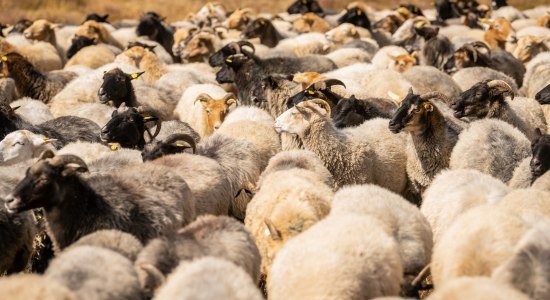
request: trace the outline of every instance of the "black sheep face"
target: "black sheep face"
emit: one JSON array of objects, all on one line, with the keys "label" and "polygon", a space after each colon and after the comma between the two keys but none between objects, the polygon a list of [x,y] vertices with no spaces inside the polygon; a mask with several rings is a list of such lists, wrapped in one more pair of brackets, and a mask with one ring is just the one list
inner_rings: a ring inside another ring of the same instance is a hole
[{"label": "black sheep face", "polygon": [[103,82],[98,92],[98,96],[101,103],[105,104],[112,102],[113,106],[118,107],[123,103],[130,107],[130,102],[134,92],[131,81],[138,78],[144,72],[129,74],[124,73],[120,68],[116,68],[109,71],[106,71],[103,76]]},{"label": "black sheep face", "polygon": [[427,120],[428,114],[434,110],[433,104],[428,101],[424,100],[418,95],[413,93],[411,88],[405,98],[402,102],[400,107],[397,109],[389,123],[389,128],[391,132],[398,133],[404,130],[408,132],[416,133],[423,132],[427,124]]},{"label": "black sheep face", "polygon": [[485,118],[488,114],[492,105],[498,102],[503,102],[505,99],[504,94],[496,89],[493,89],[488,86],[489,79],[484,81],[479,82],[461,94],[457,100],[452,103],[451,107],[454,111],[454,116],[458,118],[467,117],[474,117],[478,119]]},{"label": "black sheep face", "polygon": [[224,60],[232,55],[238,54],[237,53],[236,49],[228,44],[223,47],[219,50],[210,56],[209,61],[209,65],[213,67],[217,67],[222,65],[224,64]]},{"label": "black sheep face", "polygon": [[349,98],[347,99],[342,99],[333,109],[333,116],[332,118],[336,127],[339,128],[350,127],[357,126],[363,123],[366,119],[364,116],[365,112],[363,107],[357,104],[358,100],[354,98]]},{"label": "black sheep face", "polygon": [[260,37],[266,33],[269,27],[273,26],[270,21],[264,18],[258,18],[250,23],[245,29],[242,35],[243,35],[244,38],[249,39]]},{"label": "black sheep face", "polygon": [[426,40],[429,40],[438,36],[439,28],[437,27],[426,26],[423,21],[420,21],[414,28],[415,32],[420,36]]},{"label": "black sheep face", "polygon": [[371,30],[371,24],[369,19],[366,13],[358,7],[354,7],[354,8],[347,10],[345,14],[341,17],[338,20],[338,24],[348,23]]},{"label": "black sheep face", "polygon": [[532,177],[532,181],[534,181],[545,173],[550,169],[550,135],[542,135],[541,131],[538,128],[536,131],[536,136],[532,143],[532,158],[530,164],[531,171]]},{"label": "black sheep face", "polygon": [[71,47],[67,50],[67,58],[71,58],[80,50],[85,47],[90,46],[96,44],[96,42],[95,38],[90,38],[83,36],[77,36],[72,39]]},{"label": "black sheep face", "polygon": [[321,99],[326,100],[327,98],[321,90],[317,90],[313,85],[298,93],[291,97],[287,100],[287,108],[291,108],[301,102],[313,99]]},{"label": "black sheep face", "polygon": [[110,143],[118,143],[125,148],[134,148],[139,146],[143,146],[144,142],[143,137],[145,130],[145,117],[140,114],[135,108],[127,108],[129,109],[123,112],[113,111],[111,119],[101,130],[100,137],[103,142]]},{"label": "black sheep face", "polygon": [[290,14],[304,14],[310,12],[320,15],[324,14],[323,10],[319,4],[316,0],[297,0],[288,7],[287,12]]},{"label": "black sheep face", "polygon": [[162,18],[157,14],[153,12],[148,12],[142,16],[138,25],[136,29],[136,34],[139,36],[152,36],[156,34],[159,30],[159,28],[163,26],[162,23]]},{"label": "black sheep face", "polygon": [[90,20],[98,22],[109,23],[107,19],[108,19],[109,15],[110,14],[106,14],[102,16],[96,13],[92,13],[87,15],[86,18],[83,23]]},{"label": "black sheep face", "polygon": [[235,78],[237,70],[241,68],[244,64],[250,60],[249,57],[242,54],[236,54],[238,55],[233,55],[226,58],[221,66],[221,68],[216,74],[216,79],[218,83],[231,83],[235,82]]},{"label": "black sheep face", "polygon": [[536,94],[535,98],[541,105],[546,104],[550,104],[550,84],[548,85]]},{"label": "black sheep face", "polygon": [[2,139],[8,134],[18,129],[15,123],[17,117],[14,111],[9,105],[5,104],[0,104],[0,140]]}]

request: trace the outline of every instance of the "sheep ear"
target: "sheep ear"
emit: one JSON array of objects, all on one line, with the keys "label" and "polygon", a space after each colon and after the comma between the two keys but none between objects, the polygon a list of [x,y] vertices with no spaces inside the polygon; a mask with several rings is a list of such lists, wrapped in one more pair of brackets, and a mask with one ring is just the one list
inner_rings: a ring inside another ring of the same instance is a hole
[{"label": "sheep ear", "polygon": [[151,293],[163,284],[165,280],[165,276],[163,275],[161,271],[151,264],[145,264],[143,263],[136,266],[137,271],[139,279],[142,289],[147,292]]},{"label": "sheep ear", "polygon": [[88,170],[88,169],[78,164],[72,163],[70,163],[65,165],[63,170],[60,174],[64,177],[71,176],[77,173],[81,173],[89,171]]},{"label": "sheep ear", "polygon": [[1,56],[1,61],[3,62],[7,62],[8,61],[8,57],[6,56]]},{"label": "sheep ear", "polygon": [[142,72],[133,73],[129,76],[131,76],[132,80],[134,80],[138,78],[144,73],[146,72],[144,71]]},{"label": "sheep ear", "polygon": [[280,231],[278,231],[270,219],[266,218],[265,217],[264,221],[267,230],[266,232],[269,236],[270,234],[271,239],[276,240],[281,240],[282,238]]}]

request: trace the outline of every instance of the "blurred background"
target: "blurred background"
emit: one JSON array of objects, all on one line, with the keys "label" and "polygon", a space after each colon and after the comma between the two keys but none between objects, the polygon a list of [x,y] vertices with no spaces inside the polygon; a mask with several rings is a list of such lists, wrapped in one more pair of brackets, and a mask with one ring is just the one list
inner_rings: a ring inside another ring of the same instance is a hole
[{"label": "blurred background", "polygon": [[[94,12],[99,13],[109,13],[111,21],[127,18],[137,18],[144,12],[153,10],[166,17],[169,22],[183,19],[188,13],[196,11],[209,1],[203,0],[84,0],[0,0],[1,9],[0,22],[12,23],[23,17],[30,19],[46,18],[55,21],[64,21],[76,23],[80,23],[88,13]],[[250,7],[259,12],[274,13],[286,11],[287,6],[295,0],[225,0],[221,2],[230,10],[237,8]],[[414,3],[423,8],[432,7],[432,0],[367,0],[368,5],[378,8],[395,8],[401,3]],[[550,0],[509,0],[508,3],[522,9],[530,8],[539,5],[548,4]],[[319,0],[323,8],[339,10],[352,0]],[[478,2],[489,4],[490,0],[481,0]]]}]

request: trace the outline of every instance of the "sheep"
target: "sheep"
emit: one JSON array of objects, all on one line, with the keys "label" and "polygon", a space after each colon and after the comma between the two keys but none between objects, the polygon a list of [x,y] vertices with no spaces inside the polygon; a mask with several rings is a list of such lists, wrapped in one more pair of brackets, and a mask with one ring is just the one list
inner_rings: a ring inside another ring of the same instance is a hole
[{"label": "sheep", "polygon": [[437,289],[429,296],[425,299],[432,300],[444,300],[473,299],[502,300],[511,299],[526,300],[531,298],[506,284],[498,282],[489,278],[471,276],[473,277],[467,277],[455,279],[446,284],[442,287]]},{"label": "sheep", "polygon": [[373,56],[369,53],[362,49],[356,48],[340,48],[326,55],[326,57],[330,59],[340,68],[358,63],[366,63],[370,62]]},{"label": "sheep", "polygon": [[208,299],[249,300],[259,300],[263,299],[261,292],[246,272],[235,264],[224,259],[213,257],[204,257],[191,262],[183,262],[169,275],[165,284],[156,293],[154,299],[163,300],[195,298]]},{"label": "sheep", "polygon": [[550,241],[547,233],[550,225],[549,221],[542,221],[528,231],[524,235],[515,247],[515,253],[511,258],[495,270],[492,276],[497,281],[511,285],[528,296],[533,299],[545,299],[549,296],[550,290],[550,276],[548,266],[548,256],[550,249]]},{"label": "sheep", "polygon": [[357,99],[353,96],[349,98],[342,98],[333,109],[332,118],[336,127],[340,129],[347,127],[353,127],[361,125],[365,121],[377,118],[384,118],[389,119],[397,108],[394,102],[390,100],[377,98]]},{"label": "sheep", "polygon": [[[240,31],[244,30],[251,20],[251,15],[254,13],[252,9],[248,8],[243,8],[245,9],[237,9],[232,12],[223,23],[228,29],[238,30]],[[176,33],[173,35],[176,36]]]},{"label": "sheep", "polygon": [[330,30],[331,28],[330,24],[325,20],[314,13],[309,12],[303,15],[297,20],[293,22],[294,29],[301,33],[310,32],[315,32],[324,33]]},{"label": "sheep", "polygon": [[511,87],[515,94],[518,94],[518,90],[517,85],[514,80],[510,77],[503,73],[489,68],[483,67],[471,67],[462,69],[452,75],[453,80],[456,82],[462,91],[466,91],[476,84],[481,81],[488,80],[501,80],[507,83]]},{"label": "sheep", "polygon": [[261,17],[256,19],[249,23],[243,31],[242,36],[247,39],[259,38],[261,43],[271,48],[275,47],[278,43],[286,37],[281,34],[274,26],[272,22],[265,18]]},{"label": "sheep", "polygon": [[175,57],[172,51],[173,44],[174,42],[173,33],[171,29],[163,23],[163,19],[157,14],[153,12],[147,12],[141,16],[139,23],[135,30],[137,36],[146,36],[150,39],[157,42],[171,55],[175,62],[177,62],[178,57]]},{"label": "sheep", "polygon": [[425,94],[434,91],[440,92],[450,99],[454,99],[458,97],[462,91],[458,84],[450,76],[431,66],[415,66],[402,73],[405,79],[411,83],[415,91],[419,94]]},{"label": "sheep", "polygon": [[[545,133],[547,127],[543,112],[540,105],[536,100],[527,98],[519,98],[514,100],[514,91],[505,81],[499,80],[485,80],[475,84],[469,89],[464,91],[457,100],[453,102],[451,106],[454,111],[455,117],[460,118],[468,117],[476,119],[487,118],[493,118],[502,120],[512,125],[517,128],[527,136],[532,141],[535,137],[535,131],[538,127]],[[513,101],[507,101],[504,95],[510,95]]]},{"label": "sheep", "polygon": [[279,116],[289,108],[288,103],[292,103],[291,99],[297,96],[293,96],[306,92],[301,89],[301,85],[295,82],[286,76],[276,75],[268,75],[260,80],[260,84],[253,89],[251,96],[251,104],[256,105],[266,110],[275,118]]},{"label": "sheep", "polygon": [[41,72],[47,72],[60,69],[63,67],[61,59],[58,54],[56,49],[51,44],[44,42],[37,42],[32,44],[16,45],[18,46],[13,45],[4,38],[0,38],[0,52],[5,53],[16,52],[21,54],[27,59]]},{"label": "sheep", "polygon": [[39,156],[44,150],[55,150],[54,146],[50,143],[53,142],[48,138],[42,135],[33,133],[27,130],[17,130],[5,136],[5,137],[0,143],[0,165],[7,165],[16,164]]},{"label": "sheep", "polygon": [[[5,207],[1,206],[0,209],[0,247],[2,247],[2,254],[0,258],[0,273],[4,273],[11,274],[23,271],[25,268],[33,250],[33,242],[35,231],[33,218],[30,213],[24,213],[16,215],[11,215],[7,212]],[[4,197],[2,190],[2,194],[0,197]]]},{"label": "sheep", "polygon": [[147,244],[136,260],[135,265],[142,289],[156,290],[164,280],[164,276],[172,272],[180,261],[189,261],[208,256],[213,256],[225,259],[241,267],[251,277],[254,282],[258,282],[260,265],[260,255],[252,237],[246,228],[236,220],[223,216],[201,216],[192,223],[181,229],[174,236],[155,239]]},{"label": "sheep", "polygon": [[100,67],[115,61],[116,55],[120,53],[121,50],[115,49],[111,46],[107,46],[106,44],[98,44],[85,47],[79,51],[66,62],[65,68],[76,65],[80,65],[88,67],[92,69],[96,69]]},{"label": "sheep", "polygon": [[301,234],[288,241],[284,247],[279,251],[272,265],[267,286],[268,293],[271,299],[291,299],[306,298],[325,299],[329,298],[352,299],[373,298],[379,296],[397,296],[400,290],[399,284],[402,280],[403,269],[397,244],[392,237],[385,233],[382,223],[371,217],[351,214],[344,216],[330,216],[320,221]]},{"label": "sheep", "polygon": [[16,94],[16,87],[15,82],[13,79],[9,78],[0,78],[0,102],[3,103],[10,103],[19,97]]},{"label": "sheep", "polygon": [[55,72],[44,74],[39,71],[27,60],[22,55],[12,52],[1,57],[0,72],[3,77],[9,77],[15,80],[18,92],[21,96],[33,98],[47,103],[58,93],[62,90],[65,85],[76,77],[76,74],[72,72]]},{"label": "sheep", "polygon": [[527,188],[531,186],[531,184],[550,169],[550,158],[549,154],[550,146],[550,135],[543,135],[538,128],[535,133],[535,137],[531,145],[532,152],[532,156],[524,159],[515,170],[512,178],[509,183],[510,186],[514,188]]},{"label": "sheep", "polygon": [[449,56],[453,53],[454,47],[450,40],[447,37],[438,35],[439,31],[439,27],[432,27],[423,25],[423,23],[418,23],[420,24],[414,27],[415,32],[425,40],[421,48],[420,64],[433,66],[440,70],[443,69]]},{"label": "sheep", "polygon": [[122,45],[115,39],[113,37],[103,24],[92,20],[88,20],[83,23],[79,29],[75,32],[75,36],[84,36],[88,38],[92,38],[100,42],[111,45],[119,49],[123,49]]},{"label": "sheep", "polygon": [[405,275],[415,277],[430,262],[432,245],[432,232],[429,224],[417,207],[410,203],[400,196],[374,185],[356,185],[342,188],[336,193],[332,202],[330,216],[338,215],[345,216],[348,214],[356,214],[370,216],[377,219],[385,225],[388,233],[393,234],[398,244],[404,272]]},{"label": "sheep", "polygon": [[324,12],[317,0],[298,0],[289,5],[289,6],[286,11],[290,14],[304,14],[310,12],[314,13],[318,15],[322,15],[325,13]]},{"label": "sheep", "polygon": [[523,94],[530,98],[534,98],[537,93],[541,90],[548,84],[550,76],[550,52],[543,52],[534,57],[526,66],[527,70],[524,77],[524,84],[522,88]]},{"label": "sheep", "polygon": [[327,54],[330,44],[322,33],[312,32],[302,34],[296,37],[284,39],[285,40],[280,41],[275,49],[288,52],[293,53],[298,57],[303,57],[308,55],[323,54]]},{"label": "sheep", "polygon": [[84,236],[71,245],[68,249],[84,246],[91,246],[110,250],[120,254],[132,262],[134,262],[143,248],[142,243],[137,238],[130,234],[116,230],[99,230]]},{"label": "sheep", "polygon": [[324,100],[317,99],[302,102],[288,110],[276,119],[275,128],[278,132],[286,132],[299,135],[306,149],[315,153],[321,158],[339,186],[356,183],[374,183],[395,192],[400,193],[404,191],[406,182],[405,174],[406,156],[404,149],[404,136],[390,134],[387,126],[389,120],[377,119],[368,121],[357,127],[340,131],[335,128],[330,118],[330,107]]},{"label": "sheep", "polygon": [[548,47],[545,42],[546,38],[537,36],[530,35],[519,38],[517,42],[517,46],[513,53],[514,56],[525,64],[535,57],[540,53],[550,51],[549,45]]},{"label": "sheep", "polygon": [[[135,235],[142,243],[158,236],[169,233],[179,226],[189,223],[195,216],[194,203],[191,192],[183,179],[164,167],[158,166],[148,166],[144,177],[143,168],[129,167],[115,176],[101,173],[86,175],[79,175],[88,169],[83,160],[73,155],[56,156],[50,151],[45,151],[40,158],[28,171],[24,179],[20,181],[11,194],[4,199],[6,207],[11,214],[45,206],[45,215],[48,225],[49,235],[54,243],[54,249],[61,250],[88,233],[101,229],[118,229]],[[37,181],[37,178],[46,178],[42,181]],[[81,209],[82,205],[87,206],[85,210]],[[60,192],[53,194],[52,189]],[[78,202],[70,201],[79,198]]]},{"label": "sheep", "polygon": [[416,58],[412,55],[408,53],[406,49],[396,46],[384,46],[373,56],[372,63],[382,69],[390,69],[402,73],[406,71],[416,64]]},{"label": "sheep", "polygon": [[[235,138],[242,138],[253,144],[260,155],[262,163],[259,168],[262,170],[267,166],[269,159],[277,153],[281,151],[281,144],[279,135],[273,128],[274,119],[265,111],[255,107],[238,107],[228,115],[231,119],[224,121],[217,131],[222,134]],[[257,119],[262,118],[262,120]]]},{"label": "sheep", "polygon": [[144,299],[139,283],[136,272],[133,267],[132,262],[120,254],[104,248],[92,246],[85,246],[83,245],[65,250],[52,260],[44,275],[45,278],[56,282],[64,286],[73,292],[78,299]]},{"label": "sheep", "polygon": [[451,169],[474,169],[485,173],[491,175],[505,183],[509,182],[513,175],[514,170],[520,162],[531,154],[531,149],[529,140],[518,130],[509,124],[499,120],[491,119],[484,119],[471,123],[469,128],[463,130],[452,152],[449,165]]},{"label": "sheep", "polygon": [[488,44],[491,49],[498,48],[508,50],[507,42],[515,42],[515,32],[511,25],[510,21],[507,20],[501,17],[497,17],[491,21],[487,25],[488,27],[483,36],[485,42]]},{"label": "sheep", "polygon": [[246,211],[245,226],[252,234],[262,257],[261,272],[268,278],[271,265],[278,252],[289,240],[303,232],[322,219],[329,213],[332,194],[332,190],[321,181],[318,175],[313,172],[303,169],[292,169],[288,170],[273,171],[269,174],[262,177],[261,186],[248,205]]},{"label": "sheep", "polygon": [[96,45],[97,41],[93,38],[89,38],[85,36],[76,36],[71,39],[71,44],[66,54],[68,59],[72,58],[72,57],[82,49],[86,47]]},{"label": "sheep", "polygon": [[445,99],[445,96],[437,92],[428,93],[421,96],[414,94],[411,87],[408,94],[402,102],[400,107],[395,113],[389,123],[389,129],[394,133],[398,133],[403,130],[410,133],[407,143],[407,174],[412,186],[412,192],[417,195],[421,196],[434,178],[440,171],[448,167],[451,153],[459,138],[462,128],[455,123],[446,120],[453,117],[444,115],[433,102],[437,99]]},{"label": "sheep", "polygon": [[331,48],[336,48],[350,42],[361,38],[361,34],[363,34],[363,37],[370,37],[370,33],[367,31],[366,35],[363,30],[360,31],[357,27],[352,24],[344,23],[333,29],[325,33],[326,41],[327,39],[330,43]]},{"label": "sheep", "polygon": [[10,106],[15,109],[17,115],[21,117],[24,121],[32,125],[37,125],[53,119],[54,118],[49,109],[48,106],[41,101],[25,97],[18,100],[11,102]]},{"label": "sheep", "polygon": [[455,170],[446,170],[437,175],[424,194],[423,200],[420,209],[422,213],[428,221],[432,229],[434,243],[437,244],[443,235],[458,217],[472,208],[485,204],[496,204],[507,194],[512,190],[503,183],[503,182],[491,176],[472,169],[459,169]]},{"label": "sheep", "polygon": [[202,85],[194,85],[185,90],[174,111],[174,115],[183,122],[186,122],[197,131],[201,137],[207,137],[220,127],[226,115],[233,104],[237,105],[237,99],[232,93],[228,93],[219,86],[211,84],[204,84]]},{"label": "sheep", "polygon": [[20,274],[15,276],[3,277],[0,280],[0,297],[4,299],[23,300],[33,299],[56,300],[77,300],[77,297],[71,290],[51,279],[35,274]]},{"label": "sheep", "polygon": [[168,72],[166,65],[153,51],[147,44],[135,43],[135,46],[130,47],[116,57],[115,62],[127,63],[145,72],[142,78],[148,83],[153,83],[159,79]]},{"label": "sheep", "polygon": [[368,95],[368,97],[385,98],[390,98],[398,103],[401,99],[405,98],[410,87],[412,87],[411,83],[405,79],[403,75],[393,70],[373,70],[363,75],[362,82],[362,87]]},{"label": "sheep", "polygon": [[60,24],[55,24],[44,19],[40,19],[33,22],[32,25],[26,28],[23,34],[27,39],[32,40],[47,42],[55,47],[63,63],[64,63],[66,59],[64,51],[57,43],[56,39],[56,35],[54,29],[58,28]]}]

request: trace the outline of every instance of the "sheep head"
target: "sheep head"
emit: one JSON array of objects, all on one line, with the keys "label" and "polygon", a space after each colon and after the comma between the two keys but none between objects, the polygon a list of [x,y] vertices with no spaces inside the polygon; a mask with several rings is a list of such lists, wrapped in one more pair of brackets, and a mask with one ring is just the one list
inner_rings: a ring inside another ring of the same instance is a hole
[{"label": "sheep head", "polygon": [[238,54],[229,56],[225,59],[221,69],[216,73],[216,79],[218,83],[230,83],[234,82],[235,78],[235,74],[236,70],[243,66],[247,62],[251,59],[247,56],[242,54]]},{"label": "sheep head", "polygon": [[141,16],[139,23],[136,29],[136,34],[139,36],[151,36],[157,33],[163,25],[162,23],[164,19],[154,12],[148,12]]},{"label": "sheep head", "polygon": [[[144,133],[148,132],[151,140],[159,134],[161,126],[161,121],[156,117],[142,111],[141,108],[136,109],[132,107],[128,108],[122,106],[117,110],[113,111],[111,119],[101,130],[100,137],[104,143],[119,143],[122,147],[129,148],[137,148],[142,149],[145,144]],[[151,122],[157,126],[154,134],[150,134],[148,126]]]},{"label": "sheep head", "polygon": [[371,30],[371,24],[369,19],[366,13],[366,11],[359,7],[355,7],[347,9],[344,15],[338,19],[338,24],[342,24],[347,23],[352,24],[356,26],[362,27],[368,30]]},{"label": "sheep head", "polygon": [[316,0],[297,0],[290,5],[286,11],[290,14],[304,14],[309,12],[314,13],[319,15],[323,15],[324,14],[323,10],[320,5]]},{"label": "sheep head", "polygon": [[488,116],[491,117],[493,113],[501,107],[505,100],[505,95],[510,95],[513,100],[514,96],[514,91],[507,83],[501,80],[484,80],[486,81],[479,82],[466,91],[463,92],[459,97],[451,106],[454,111],[454,114],[456,118],[469,117],[484,118]]},{"label": "sheep head", "polygon": [[196,141],[191,135],[187,134],[172,134],[164,140],[160,141],[154,141],[150,143],[145,146],[142,152],[142,158],[144,162],[147,161],[154,160],[163,156],[173,154],[186,152],[186,150],[191,149],[194,155],[196,151]]},{"label": "sheep head", "polygon": [[34,69],[37,72],[32,64],[24,57],[20,54],[16,52],[12,52],[4,55],[0,57],[0,78],[5,77],[10,77],[14,79],[17,85],[20,82],[28,78],[18,78],[21,76],[25,76],[26,73]]},{"label": "sheep head", "polygon": [[410,54],[393,55],[389,54],[388,55],[388,56],[393,62],[394,67],[392,68],[396,71],[402,73],[408,70],[417,64],[417,57],[416,59],[417,54],[418,53],[414,52]]},{"label": "sheep head", "polygon": [[549,170],[550,170],[550,135],[546,134],[544,136],[538,127],[535,132],[535,137],[532,143],[532,158],[530,162],[530,166],[532,177],[532,182],[533,182]]},{"label": "sheep head", "polygon": [[97,40],[94,38],[89,38],[85,36],[76,36],[72,38],[72,39],[70,48],[68,49],[66,54],[69,59],[73,57],[79,50],[85,47],[97,44]]},{"label": "sheep head", "polygon": [[359,34],[355,26],[351,24],[345,23],[329,31],[325,34],[326,38],[331,42],[335,44],[341,45],[356,39],[360,38]]},{"label": "sheep head", "polygon": [[500,17],[496,19],[491,21],[481,20],[482,24],[487,29],[484,35],[484,39],[491,48],[500,48],[504,49],[505,42],[515,43],[517,41],[516,37],[515,32],[510,22],[504,18]]},{"label": "sheep head", "polygon": [[226,24],[228,29],[231,29],[242,30],[248,25],[251,20],[251,19],[250,15],[254,13],[253,12],[250,8],[246,8],[242,9],[238,9],[233,12],[227,19],[224,24]]},{"label": "sheep head", "polygon": [[[247,41],[240,41],[238,42],[233,42],[229,43],[213,54],[211,56],[209,59],[210,66],[215,67],[220,66],[224,64],[226,59],[233,55],[239,54],[243,54],[246,56],[250,57],[255,51],[254,45]],[[253,51],[249,52],[242,47],[248,47]]]},{"label": "sheep head", "polygon": [[54,29],[59,27],[61,25],[52,23],[49,21],[44,19],[40,19],[32,23],[32,25],[25,29],[23,34],[25,38],[33,40],[50,42],[55,36]]},{"label": "sheep head", "polygon": [[550,104],[550,84],[548,85],[537,93],[535,97],[536,100],[542,105],[546,104]]},{"label": "sheep head", "polygon": [[301,137],[305,135],[314,123],[318,122],[320,120],[325,120],[330,118],[331,113],[331,109],[328,103],[321,99],[315,99],[311,100],[305,101],[298,104],[292,108],[286,111],[277,118],[274,127],[277,132],[285,132],[293,134],[296,134]]},{"label": "sheep head", "polygon": [[421,96],[413,93],[412,87],[410,88],[408,93],[401,103],[401,106],[397,109],[389,123],[389,130],[394,133],[398,133],[403,130],[415,134],[421,134],[425,132],[426,128],[430,125],[431,115],[437,112],[437,108],[430,102],[430,98],[441,97],[445,97],[438,94],[431,93]]},{"label": "sheep head", "polygon": [[249,23],[249,24],[245,29],[242,34],[242,37],[248,39],[256,38],[264,36],[268,31],[269,30],[274,28],[274,27],[270,20],[269,20],[265,18],[261,17],[257,19],[256,19]]},{"label": "sheep head", "polygon": [[481,42],[474,42],[472,43],[468,43],[464,45],[455,51],[451,57],[449,58],[444,66],[445,71],[451,73],[457,70],[470,67],[479,66],[486,66],[490,60],[491,50],[485,43]]},{"label": "sheep head", "polygon": [[79,173],[87,172],[88,168],[84,161],[78,157],[73,155],[65,155],[55,156],[51,150],[46,150],[40,155],[40,159],[28,169],[25,177],[17,184],[12,193],[5,198],[5,205],[9,213],[16,213],[36,208],[44,207],[46,210],[59,204],[64,194],[64,186],[66,187],[71,178]]},{"label": "sheep head", "polygon": [[13,25],[11,30],[7,33],[9,34],[12,33],[16,33],[23,34],[25,30],[33,24],[33,21],[26,19],[20,19]]},{"label": "sheep head", "polygon": [[237,105],[236,97],[232,93],[226,94],[223,98],[219,99],[215,99],[211,97],[207,94],[203,93],[203,94],[198,95],[194,102],[196,106],[197,105],[201,105],[203,114],[203,118],[207,120],[207,127],[205,131],[206,134],[209,135],[219,128],[225,117],[229,111],[229,108],[233,105]]},{"label": "sheep head", "polygon": [[309,32],[317,32],[324,33],[330,30],[331,28],[330,24],[325,20],[317,15],[313,13],[307,13],[297,20],[293,22],[293,26],[297,31],[302,33]]},{"label": "sheep head", "polygon": [[301,84],[302,84],[302,88],[305,89],[309,86],[318,81],[324,80],[327,79],[325,76],[320,74],[316,72],[304,72],[302,73],[298,73],[294,74],[293,79],[293,81],[297,82]]},{"label": "sheep head", "polygon": [[397,13],[393,13],[395,14],[390,14],[374,23],[373,25],[373,29],[391,33],[392,34],[404,23],[405,19],[404,17]]},{"label": "sheep head", "polygon": [[43,151],[47,149],[54,149],[53,146],[47,146],[56,139],[50,139],[42,135],[36,134],[26,130],[19,130],[9,133],[0,143],[0,164],[4,164],[7,165],[21,162],[38,156]]},{"label": "sheep head", "polygon": [[215,53],[220,46],[216,46],[220,43],[219,39],[215,34],[207,32],[200,32],[193,35],[187,40],[186,40],[184,45],[181,44],[174,48],[176,48],[174,53],[178,53],[182,60],[186,62],[202,62],[207,59],[210,55]]},{"label": "sheep head", "polygon": [[542,52],[550,51],[550,39],[546,36],[537,36],[529,35],[520,38],[517,43],[517,48],[513,51],[513,55],[524,63],[528,62],[538,54]]},{"label": "sheep head", "polygon": [[76,37],[80,36],[84,36],[90,39],[95,39],[95,40],[107,43],[108,41],[108,33],[104,26],[96,21],[91,20],[89,21],[85,21],[81,26],[75,33]]},{"label": "sheep head", "polygon": [[135,93],[131,81],[140,77],[145,72],[141,72],[129,74],[125,73],[119,68],[115,68],[104,72],[103,77],[103,82],[98,92],[98,97],[101,103],[105,104],[109,103],[118,108],[124,102],[128,107],[135,101]]}]

